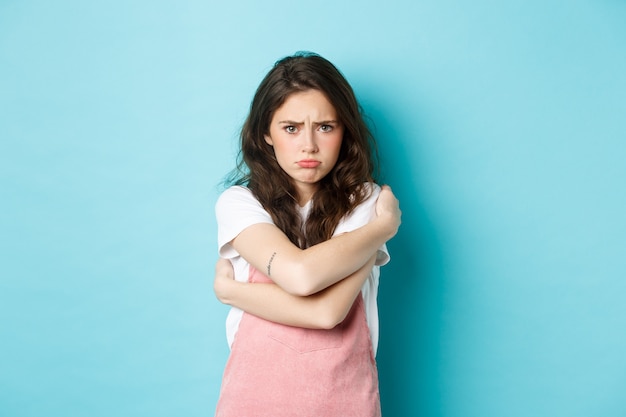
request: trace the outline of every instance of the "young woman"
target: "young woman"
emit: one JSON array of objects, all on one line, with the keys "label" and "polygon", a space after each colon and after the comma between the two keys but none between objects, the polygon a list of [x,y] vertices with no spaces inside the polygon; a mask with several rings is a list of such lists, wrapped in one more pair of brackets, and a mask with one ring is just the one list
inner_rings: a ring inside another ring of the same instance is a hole
[{"label": "young woman", "polygon": [[388,260],[385,242],[397,233],[401,215],[397,201],[388,187],[379,188],[373,180],[375,143],[364,122],[352,89],[340,72],[328,61],[316,54],[302,53],[279,60],[258,87],[241,134],[241,158],[234,184],[221,195],[216,206],[220,259],[216,267],[215,291],[220,301],[233,306],[227,320],[227,334],[231,352],[225,371],[216,415],[229,417],[334,416],[380,416],[380,407],[375,352],[378,334],[376,299],[379,267]]}]

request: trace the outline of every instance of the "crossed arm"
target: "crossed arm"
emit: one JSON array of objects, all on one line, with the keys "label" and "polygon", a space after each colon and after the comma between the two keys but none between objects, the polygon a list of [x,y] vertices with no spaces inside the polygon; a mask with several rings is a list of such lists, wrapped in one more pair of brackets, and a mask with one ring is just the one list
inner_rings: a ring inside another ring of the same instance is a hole
[{"label": "crossed arm", "polygon": [[265,319],[283,324],[308,328],[332,328],[343,320],[349,311],[364,282],[371,272],[378,248],[397,233],[401,215],[398,201],[388,187],[383,187],[376,204],[377,217],[365,226],[304,250],[293,245],[279,229],[270,224],[258,224],[245,229],[231,243],[240,254],[252,265],[261,271],[268,272],[275,284],[245,283],[234,281],[231,263],[222,259],[217,262],[214,289],[219,300]]},{"label": "crossed arm", "polygon": [[245,229],[230,242],[240,255],[259,271],[263,271],[278,285],[286,291],[294,295],[307,296],[318,292],[341,280],[361,268],[376,252],[379,247],[395,235],[400,224],[401,213],[398,202],[388,186],[383,186],[376,202],[376,217],[367,224],[355,230],[305,249],[300,249],[291,242],[279,228],[272,224],[264,223],[255,224]]},{"label": "crossed arm", "polygon": [[228,260],[219,259],[216,266],[216,273],[214,285],[215,293],[221,302],[241,309],[266,320],[297,327],[317,329],[331,329],[343,321],[347,315],[365,280],[369,275],[374,264],[375,257],[373,257],[357,271],[339,282],[315,294],[308,296],[301,296],[290,294],[277,285],[270,283],[247,283],[235,281],[232,266]]}]

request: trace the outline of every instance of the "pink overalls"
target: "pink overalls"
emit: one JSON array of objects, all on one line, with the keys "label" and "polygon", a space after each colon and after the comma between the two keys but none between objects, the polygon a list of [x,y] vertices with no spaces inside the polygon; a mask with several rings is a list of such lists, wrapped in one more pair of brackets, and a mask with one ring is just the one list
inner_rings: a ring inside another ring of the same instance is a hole
[{"label": "pink overalls", "polygon": [[[305,329],[273,323],[245,313],[240,323],[224,373],[215,417],[380,417],[380,407],[377,370],[362,300],[359,294],[345,321],[332,330]],[[272,282],[267,277],[250,266],[249,282]]]}]

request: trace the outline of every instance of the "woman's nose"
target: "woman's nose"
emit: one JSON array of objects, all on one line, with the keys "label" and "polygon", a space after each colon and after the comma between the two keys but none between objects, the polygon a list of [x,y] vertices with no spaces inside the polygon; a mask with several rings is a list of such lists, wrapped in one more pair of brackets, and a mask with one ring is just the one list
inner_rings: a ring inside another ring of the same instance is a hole
[{"label": "woman's nose", "polygon": [[315,132],[311,129],[306,129],[304,133],[304,144],[303,151],[308,152],[317,152],[318,149],[315,136]]}]

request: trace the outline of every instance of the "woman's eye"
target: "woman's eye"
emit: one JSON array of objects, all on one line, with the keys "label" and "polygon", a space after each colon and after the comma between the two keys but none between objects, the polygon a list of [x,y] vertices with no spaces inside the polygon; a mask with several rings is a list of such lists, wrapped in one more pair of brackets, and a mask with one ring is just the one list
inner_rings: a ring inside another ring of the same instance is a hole
[{"label": "woman's eye", "polygon": [[320,128],[321,131],[324,132],[328,132],[332,131],[333,127],[330,125],[321,125]]},{"label": "woman's eye", "polygon": [[285,129],[286,132],[289,133],[295,133],[297,130],[298,129],[294,126],[286,126]]}]

